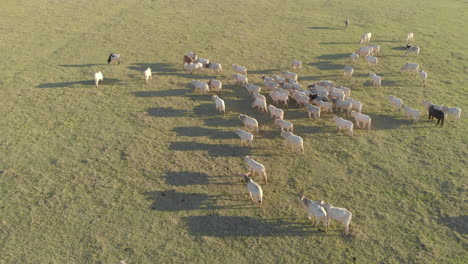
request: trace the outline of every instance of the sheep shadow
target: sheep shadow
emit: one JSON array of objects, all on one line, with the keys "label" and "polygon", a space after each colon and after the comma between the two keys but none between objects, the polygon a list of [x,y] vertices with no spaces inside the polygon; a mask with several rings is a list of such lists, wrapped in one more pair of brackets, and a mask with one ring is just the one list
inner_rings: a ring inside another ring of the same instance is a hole
[{"label": "sheep shadow", "polygon": [[254,70],[250,71],[249,69],[248,74],[271,74],[277,72],[279,72],[284,69],[267,69],[263,70]]},{"label": "sheep shadow", "polygon": [[[220,206],[216,205],[216,201],[221,200],[225,200],[226,195],[211,195],[200,193],[181,193],[174,190],[168,190],[164,191],[146,192],[147,200],[153,200],[152,204],[150,205],[150,209],[158,211],[172,211],[195,210],[208,209],[212,210],[217,209],[224,209],[231,208],[230,206]],[[232,208],[235,208],[233,205]]]},{"label": "sheep shadow", "polygon": [[175,68],[173,64],[167,63],[135,63],[128,67],[128,69],[129,69],[142,72],[146,70],[147,68],[151,68],[152,70],[155,74],[166,73],[174,73],[179,72],[179,69]]},{"label": "sheep shadow", "polygon": [[280,219],[260,219],[244,216],[224,216],[216,214],[210,214],[212,215],[194,216],[185,217],[181,219],[187,227],[190,235],[195,236],[228,237],[272,237],[295,236],[309,236],[313,235],[320,236],[324,236],[325,233],[318,231],[313,231],[310,225],[303,222],[296,222]]},{"label": "sheep shadow", "polygon": [[171,185],[178,186],[201,185],[213,184],[220,185],[231,185],[235,183],[229,182],[212,182],[211,179],[216,178],[221,178],[226,176],[209,176],[208,174],[201,172],[181,171],[176,172],[167,172],[164,177],[166,181],[166,183]]},{"label": "sheep shadow", "polygon": [[68,65],[58,65],[61,67],[87,67],[100,66],[109,65],[106,63],[102,64],[84,64]]},{"label": "sheep shadow", "polygon": [[239,128],[243,127],[243,125],[241,121],[236,117],[237,118],[229,118],[229,119],[218,117],[213,118],[205,119],[203,120],[206,126],[217,127],[239,127]]},{"label": "sheep shadow", "polygon": [[359,44],[359,42],[357,41],[355,42],[322,42],[318,44],[326,45],[341,44]]},{"label": "sheep shadow", "polygon": [[176,136],[198,137],[203,137],[207,136],[211,139],[227,139],[234,138],[237,136],[236,135],[233,130],[232,132],[228,131],[223,131],[218,129],[214,129],[198,127],[176,127],[171,131],[173,131],[178,135]]},{"label": "sheep shadow", "polygon": [[331,27],[324,27],[316,26],[314,27],[308,27],[308,29],[314,29],[316,30],[321,29],[334,30],[338,30],[341,28]]},{"label": "sheep shadow", "polygon": [[[82,81],[63,82],[53,83],[46,83],[35,86],[37,88],[60,88],[73,87],[71,88],[86,86],[91,86],[95,87],[95,81],[93,80],[86,80]],[[100,86],[119,85],[121,85],[121,80],[118,79],[106,78],[101,82]]]},{"label": "sheep shadow", "polygon": [[399,46],[397,47],[390,48],[393,50],[407,50],[406,46]]},{"label": "sheep shadow", "polygon": [[323,70],[342,70],[344,67],[344,65],[336,64],[333,63],[333,61],[328,61],[328,60],[326,61],[322,61],[311,63],[308,64],[308,65],[317,67],[318,69]]},{"label": "sheep shadow", "polygon": [[[413,122],[405,117],[404,116],[404,110],[398,111],[389,111],[390,115],[388,114],[374,114],[371,116],[372,122],[371,129],[377,130],[398,129],[415,129],[419,127],[414,126]],[[419,122],[421,122],[421,117]]]},{"label": "sheep shadow", "polygon": [[151,91],[142,91],[132,92],[132,94],[136,97],[163,97],[178,96],[182,96],[188,93],[192,92],[192,90],[188,89],[173,89],[171,90]]},{"label": "sheep shadow", "polygon": [[240,146],[233,146],[225,144],[210,144],[194,142],[190,142],[184,141],[186,142],[171,142],[169,148],[170,150],[179,151],[208,151],[208,155],[214,157],[236,157],[250,155],[250,149]]},{"label": "sheep shadow", "polygon": [[322,60],[334,60],[348,58],[349,56],[349,54],[347,53],[344,53],[340,54],[326,54],[318,56],[315,58]]},{"label": "sheep shadow", "polygon": [[461,216],[444,217],[439,220],[439,222],[457,232],[463,235],[467,235],[468,233],[468,215],[463,215]]},{"label": "sheep shadow", "polygon": [[161,107],[156,107],[158,108],[151,108],[147,110],[149,116],[158,117],[182,117],[186,115],[187,113],[187,111],[178,109]]}]

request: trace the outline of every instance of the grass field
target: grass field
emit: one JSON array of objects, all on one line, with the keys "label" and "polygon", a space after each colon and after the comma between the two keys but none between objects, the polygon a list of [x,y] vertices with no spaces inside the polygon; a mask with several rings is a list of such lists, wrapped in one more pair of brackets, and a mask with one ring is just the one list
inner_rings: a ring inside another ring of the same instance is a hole
[{"label": "grass field", "polygon": [[[55,0],[21,1],[3,0],[0,4],[1,39],[0,94],[3,103],[0,114],[0,263],[118,263],[121,259],[131,263],[295,263],[466,263],[468,237],[467,174],[467,135],[466,112],[458,124],[448,120],[443,128],[436,128],[423,117],[419,123],[413,124],[400,112],[390,112],[386,97],[392,93],[410,106],[423,111],[422,99],[468,110],[466,81],[468,52],[467,2],[426,0],[362,1],[255,0],[225,1],[207,0],[77,1]],[[295,123],[295,133],[305,139],[305,155],[298,155],[282,147],[282,139],[269,116],[250,109],[251,100],[244,88],[236,87],[230,77],[232,63],[248,66],[250,82],[261,84],[261,74],[271,75],[286,69],[295,58],[305,62],[298,79],[304,86],[317,80],[328,79],[351,88],[353,97],[364,103],[364,113],[373,117],[372,131],[356,130],[354,137],[338,134],[329,113],[317,121],[308,120],[306,111],[291,104],[284,117]],[[183,70],[182,57],[189,50],[224,65],[224,72],[215,76],[224,83],[225,91],[220,97],[226,101],[227,116],[218,115],[209,96],[194,94],[189,85],[192,79],[207,80],[214,76],[207,73],[187,74]],[[344,236],[340,225],[334,222],[327,235],[311,226],[297,199],[303,193],[315,200],[323,199],[353,212],[350,236]],[[383,89],[374,89],[368,83],[369,66],[361,60],[356,67],[353,80],[347,83],[340,78],[347,56],[359,47],[358,40],[363,32],[373,32],[372,42],[383,47],[375,72],[383,77]],[[249,154],[266,166],[270,184],[264,188],[265,202],[262,209],[252,205],[240,176],[247,168],[242,158]],[[254,140],[255,148],[242,147],[233,130],[240,128],[239,112],[259,119],[261,133]],[[398,71],[407,61],[419,63],[429,75],[429,85],[424,89],[416,77],[402,74]],[[415,32],[415,44],[421,46],[420,56],[403,57],[406,32]],[[109,52],[121,53],[124,61],[119,65],[106,65]],[[104,73],[104,84],[97,89],[93,84],[93,74],[100,70]],[[143,71],[150,66],[155,77],[147,86],[143,79]],[[343,20],[350,17],[351,27],[345,31]]]}]

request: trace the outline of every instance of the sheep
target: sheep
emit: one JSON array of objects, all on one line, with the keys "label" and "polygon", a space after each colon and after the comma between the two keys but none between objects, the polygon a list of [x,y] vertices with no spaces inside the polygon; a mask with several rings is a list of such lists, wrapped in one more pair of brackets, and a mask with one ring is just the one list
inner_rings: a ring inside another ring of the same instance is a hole
[{"label": "sheep", "polygon": [[308,113],[309,119],[313,119],[311,117],[311,115],[314,115],[314,119],[316,119],[320,118],[320,114],[321,112],[320,108],[309,103],[307,103],[306,106]]},{"label": "sheep", "polygon": [[200,58],[196,58],[198,59],[194,60],[194,63],[200,63],[205,67],[203,68],[208,68],[207,65],[210,64],[210,60],[208,59]]},{"label": "sheep", "polygon": [[251,199],[254,204],[258,203],[259,205],[259,207],[261,207],[263,200],[263,192],[261,186],[254,181],[249,177],[250,175],[250,173],[248,173],[243,175],[244,181],[245,179],[247,189],[249,193],[249,195]]},{"label": "sheep", "polygon": [[273,79],[269,81],[274,81],[278,83],[279,84],[283,84],[287,81],[286,80],[284,77],[277,75],[273,75],[271,78]]},{"label": "sheep", "polygon": [[367,61],[369,66],[377,66],[378,62],[378,58],[370,55],[366,55],[365,58]]},{"label": "sheep", "polygon": [[253,176],[256,173],[258,173],[260,177],[263,175],[265,182],[266,185],[267,183],[267,176],[265,167],[261,164],[248,156],[245,156],[244,159],[247,163],[249,167],[249,173],[252,173]]},{"label": "sheep", "polygon": [[438,110],[442,110],[442,106],[434,104],[428,101],[424,100],[423,99],[422,103],[424,106],[426,110],[426,113],[429,114],[429,108],[430,106],[434,106],[434,108]]},{"label": "sheep", "polygon": [[273,80],[271,81],[265,81],[264,83],[265,87],[267,90],[271,90],[276,89],[279,85],[280,84]]},{"label": "sheep", "polygon": [[210,70],[211,70],[212,74],[213,72],[217,73],[221,73],[222,71],[222,65],[220,63],[216,63],[210,62],[204,66],[206,67],[206,68]]},{"label": "sheep", "polygon": [[271,81],[272,82],[276,82],[276,80],[272,77],[267,76],[263,75],[262,74],[261,78],[263,82]]},{"label": "sheep", "polygon": [[202,94],[205,93],[209,94],[209,91],[210,93],[209,87],[207,83],[198,81],[196,80],[192,80],[192,86],[193,84],[196,91],[200,91]]},{"label": "sheep", "polygon": [[297,91],[293,91],[292,96],[298,106],[304,105],[309,102],[309,96],[308,96],[303,92]]},{"label": "sheep", "polygon": [[192,52],[186,52],[188,53],[184,56],[186,56],[192,59],[192,61],[194,61],[198,59],[198,57],[196,53]]},{"label": "sheep", "polygon": [[329,94],[329,98],[332,99],[334,99],[345,100],[346,96],[344,92],[342,91],[331,91]]},{"label": "sheep", "polygon": [[293,124],[292,122],[280,119],[276,119],[275,122],[275,124],[281,128],[281,131],[285,130],[293,132]]},{"label": "sheep", "polygon": [[362,108],[363,104],[359,101],[355,100],[351,98],[347,98],[346,101],[348,101],[352,103],[352,109],[360,113],[362,112]]},{"label": "sheep", "polygon": [[346,28],[347,29],[348,28],[350,24],[350,21],[347,17],[345,21],[344,20]]},{"label": "sheep", "polygon": [[351,89],[347,87],[346,87],[341,86],[337,88],[337,89],[341,89],[345,95],[346,97],[350,97],[351,95]]},{"label": "sheep", "polygon": [[246,82],[245,87],[249,93],[250,95],[256,92],[256,93],[260,93],[261,89],[259,86],[249,83],[247,83]]},{"label": "sheep", "polygon": [[352,53],[349,57],[349,59],[354,65],[357,61],[358,63],[359,58],[359,54],[355,53]]},{"label": "sheep", "polygon": [[438,109],[433,105],[431,105],[428,109],[429,114],[428,121],[432,121],[433,118],[436,118],[437,120],[436,126],[438,125],[441,120],[441,126],[442,128],[444,123],[445,117],[445,115],[443,111]]},{"label": "sheep", "polygon": [[292,89],[295,90],[302,90],[302,85],[300,84],[296,81],[293,80],[289,83],[292,85]]},{"label": "sheep", "polygon": [[239,85],[244,86],[247,82],[248,84],[248,77],[244,75],[242,75],[235,73],[237,74],[233,74],[232,77],[235,81],[237,85]]},{"label": "sheep", "polygon": [[225,105],[224,100],[223,100],[216,95],[213,95],[212,98],[216,105],[216,109],[218,112],[222,112],[224,116],[225,112]]},{"label": "sheep", "polygon": [[297,81],[297,79],[298,75],[296,73],[287,71],[283,71],[282,74],[285,79],[288,79]]},{"label": "sheep", "polygon": [[109,64],[113,62],[117,62],[118,66],[120,63],[120,54],[115,53],[111,53],[109,56],[107,61],[108,63]]},{"label": "sheep", "polygon": [[232,67],[235,72],[238,73],[245,75],[247,75],[247,68],[243,66],[235,65],[237,64],[232,64]]},{"label": "sheep", "polygon": [[336,87],[336,86],[332,81],[328,80],[319,80],[314,83],[314,86],[321,86],[327,88],[332,87]]},{"label": "sheep", "polygon": [[368,126],[368,130],[370,130],[371,122],[371,118],[367,115],[362,114],[353,110],[351,112],[351,116],[353,116],[355,120],[356,124],[361,129],[360,123],[363,123],[363,127],[362,128],[365,128],[366,124]]},{"label": "sheep", "polygon": [[371,48],[371,55],[376,55],[380,53],[380,45],[375,44],[367,46]]},{"label": "sheep", "polygon": [[268,109],[270,112],[272,118],[283,120],[284,116],[284,111],[282,109],[276,108],[276,107],[272,105],[268,105]]},{"label": "sheep", "polygon": [[152,69],[148,67],[144,72],[145,80],[147,84],[148,82],[149,81],[147,80],[152,79]]},{"label": "sheep", "polygon": [[255,129],[255,130],[258,134],[259,130],[259,128],[258,121],[255,119],[248,116],[244,114],[240,114],[239,117],[239,119],[243,122],[244,126],[247,130],[247,128]]},{"label": "sheep", "polygon": [[351,212],[344,208],[338,208],[333,206],[328,203],[323,202],[325,201],[320,201],[319,204],[324,207],[325,210],[327,215],[327,227],[329,226],[330,222],[331,218],[332,219],[339,222],[343,225],[345,226],[345,234],[348,235],[349,231],[350,221],[351,223],[352,216]]},{"label": "sheep", "polygon": [[372,51],[372,48],[368,46],[364,46],[366,47],[360,47],[357,51],[357,53],[359,56],[364,58],[366,56],[370,55]]},{"label": "sheep", "polygon": [[428,74],[423,70],[422,69],[419,73],[419,76],[421,80],[424,87],[426,87],[427,83]]},{"label": "sheep", "polygon": [[400,110],[403,105],[403,101],[401,99],[397,98],[392,95],[389,95],[388,98],[390,102],[392,112],[394,109],[395,106],[399,112]]},{"label": "sheep", "polygon": [[416,56],[418,56],[420,51],[420,47],[416,46],[413,46],[411,47],[406,51],[405,56],[406,56],[410,53],[416,53]]},{"label": "sheep", "polygon": [[184,67],[186,70],[187,71],[191,73],[189,74],[194,74],[192,73],[196,70],[200,70],[199,71],[203,68],[203,64],[201,63],[186,63],[185,62]]},{"label": "sheep", "polygon": [[210,90],[215,91],[223,92],[222,91],[222,82],[218,80],[214,79],[209,79],[211,80],[207,83],[209,86]]},{"label": "sheep", "polygon": [[101,71],[100,71],[96,73],[95,72],[94,76],[96,87],[99,87],[99,82],[101,82],[102,84],[103,79],[103,75]]},{"label": "sheep", "polygon": [[240,137],[241,141],[241,143],[243,146],[245,142],[247,144],[252,147],[253,147],[253,141],[254,135],[252,133],[239,129],[238,129],[234,132]]},{"label": "sheep", "polygon": [[343,70],[343,75],[344,79],[349,80],[350,80],[354,71],[354,68],[351,66],[345,66]]},{"label": "sheep", "polygon": [[285,90],[281,89],[278,88],[270,92],[269,94],[273,101],[277,104],[279,104],[279,100],[283,102],[283,106],[287,107],[288,105],[289,96],[289,92]]},{"label": "sheep", "polygon": [[183,60],[184,64],[192,63],[193,61],[194,60],[190,57],[186,55],[184,55]]},{"label": "sheep", "polygon": [[352,105],[353,104],[349,101],[342,100],[336,99],[332,99],[332,101],[334,104],[336,109],[338,109],[339,108],[342,113],[343,111],[344,109],[348,115],[351,113]]},{"label": "sheep", "polygon": [[306,198],[303,194],[300,198],[300,200],[306,210],[307,210],[308,214],[308,218],[312,223],[312,217],[316,218],[315,219],[315,223],[314,226],[318,226],[322,221],[325,226],[325,232],[327,229],[327,214],[324,208],[318,203]]},{"label": "sheep", "polygon": [[267,105],[266,101],[261,99],[257,99],[257,97],[252,104],[252,108],[258,108],[259,111],[264,112],[268,112]]},{"label": "sheep", "polygon": [[407,63],[399,70],[402,71],[408,72],[412,73],[417,74],[419,69],[419,65],[415,63]]},{"label": "sheep", "polygon": [[414,41],[414,34],[415,33],[411,32],[407,34],[407,41],[405,42],[410,43]]},{"label": "sheep", "polygon": [[291,66],[293,70],[300,70],[302,67],[302,62],[298,60],[295,60],[293,61]]},{"label": "sheep", "polygon": [[260,94],[261,93],[254,92],[252,95],[252,96],[254,99],[258,99],[261,100],[266,101],[266,97],[265,96]]},{"label": "sheep", "polygon": [[418,122],[420,113],[420,111],[416,109],[410,108],[409,106],[405,105],[404,104],[403,108],[407,117],[413,119],[413,123],[414,123]]},{"label": "sheep", "polygon": [[374,73],[370,73],[369,76],[371,79],[370,81],[373,87],[377,87],[381,88],[381,77],[377,75]]},{"label": "sheep", "polygon": [[442,105],[442,109],[441,109],[444,114],[444,116],[448,119],[449,116],[455,117],[453,118],[457,121],[459,121],[460,120],[461,114],[462,109],[457,107],[449,107]]},{"label": "sheep", "polygon": [[353,124],[352,122],[336,116],[334,116],[332,120],[333,120],[338,129],[338,133],[343,129],[347,130],[350,135],[353,136]]},{"label": "sheep", "polygon": [[299,136],[295,135],[292,133],[288,131],[282,131],[281,134],[282,137],[285,138],[285,144],[286,146],[289,142],[291,144],[292,148],[292,150],[297,149],[299,152],[304,153],[303,139]]},{"label": "sheep", "polygon": [[360,44],[367,43],[370,41],[372,34],[373,33],[368,32],[370,33],[364,33],[361,37],[360,41],[359,42]]},{"label": "sheep", "polygon": [[333,106],[330,102],[326,102],[316,99],[313,100],[313,101],[324,113],[327,112],[332,113],[332,106]]}]

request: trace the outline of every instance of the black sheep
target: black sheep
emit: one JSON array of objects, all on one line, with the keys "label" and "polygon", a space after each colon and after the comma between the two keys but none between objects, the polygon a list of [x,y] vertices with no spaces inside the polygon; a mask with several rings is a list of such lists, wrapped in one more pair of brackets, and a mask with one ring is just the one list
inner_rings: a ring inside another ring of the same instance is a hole
[{"label": "black sheep", "polygon": [[436,118],[437,120],[436,126],[438,125],[441,120],[441,127],[443,127],[445,116],[443,112],[441,110],[437,109],[432,105],[428,108],[429,116],[428,121],[432,121],[433,118]]},{"label": "black sheep", "polygon": [[119,66],[120,62],[120,54],[112,53],[109,56],[107,62],[108,60],[108,64],[109,64],[114,61],[116,61]]}]

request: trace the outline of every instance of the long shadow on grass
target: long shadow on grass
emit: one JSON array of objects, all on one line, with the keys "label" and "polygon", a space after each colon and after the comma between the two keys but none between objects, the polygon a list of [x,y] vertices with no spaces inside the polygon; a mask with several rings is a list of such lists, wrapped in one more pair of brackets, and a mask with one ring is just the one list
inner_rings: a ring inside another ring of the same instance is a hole
[{"label": "long shadow on grass", "polygon": [[176,127],[172,130],[177,133],[177,136],[199,137],[208,137],[212,139],[226,139],[235,138],[237,137],[233,128],[233,131],[223,131],[218,129],[214,129],[199,127],[192,126],[190,127]]},{"label": "long shadow on grass", "polygon": [[444,217],[440,219],[441,223],[447,226],[453,230],[459,233],[464,235],[468,234],[468,215],[464,215],[460,216]]},{"label": "long shadow on grass", "polygon": [[[248,74],[270,74],[275,72],[279,72],[283,69],[267,69],[263,70],[254,70],[250,71],[249,69]],[[249,79],[250,81],[250,76]]]},{"label": "long shadow on grass", "polygon": [[58,65],[61,67],[85,67],[100,66],[109,65],[107,64],[77,64],[75,65]]},{"label": "long shadow on grass", "polygon": [[[80,81],[64,82],[50,83],[46,83],[35,86],[37,88],[60,88],[80,86],[94,86],[95,88],[95,81],[93,80],[86,80],[84,81]],[[103,82],[99,85],[102,86],[117,85],[121,85],[120,80],[116,79],[107,78],[103,80]]]},{"label": "long shadow on grass", "polygon": [[161,97],[178,96],[182,96],[187,94],[193,92],[193,89],[171,89],[171,90],[151,91],[141,91],[133,92],[132,94],[137,97]]},{"label": "long shadow on grass", "polygon": [[240,182],[213,182],[213,179],[226,178],[226,176],[211,176],[205,173],[201,172],[181,171],[176,171],[178,172],[172,171],[174,172],[167,172],[164,177],[167,183],[171,185],[177,186],[200,185],[206,185],[210,184],[221,185],[227,185],[240,184]]},{"label": "long shadow on grass", "polygon": [[191,216],[182,218],[188,229],[189,234],[193,236],[229,237],[271,237],[294,236],[309,236],[313,235],[318,236],[324,236],[326,233],[311,230],[310,225],[303,222],[296,222],[280,219],[260,219],[244,216],[225,216],[213,214],[212,215],[196,216]]},{"label": "long shadow on grass", "polygon": [[338,64],[333,63],[333,61],[318,61],[320,62],[309,63],[308,65],[317,67],[318,68],[321,70],[334,70],[343,69],[344,67],[344,65]]},{"label": "long shadow on grass", "polygon": [[153,201],[150,207],[150,209],[158,211],[177,211],[188,210],[211,209],[209,210],[218,209],[237,209],[242,207],[236,206],[220,206],[216,205],[216,201],[223,200],[228,200],[225,195],[210,195],[202,193],[181,193],[174,190],[167,190],[163,191],[148,192],[144,194],[148,197],[145,199]]},{"label": "long shadow on grass", "polygon": [[203,75],[201,74],[203,73],[195,72],[192,74],[186,73],[182,63],[178,66],[168,63],[136,63],[127,68],[129,69],[142,72],[146,70],[148,67],[152,69],[152,73],[157,77],[158,75],[173,76],[177,76],[192,79],[209,79],[213,76]]},{"label": "long shadow on grass", "polygon": [[315,30],[320,29],[334,30],[338,30],[341,28],[332,27],[334,28],[330,27],[321,27],[317,26],[315,27],[308,27],[308,29],[317,29]]},{"label": "long shadow on grass", "polygon": [[[394,115],[380,114],[372,114],[371,116],[372,122],[371,129],[379,130],[388,129],[417,129],[422,127],[415,126],[418,124],[413,124],[412,120],[407,119],[403,116],[405,111],[401,110],[402,111],[398,111],[390,112]],[[423,122],[423,118],[420,118],[419,123]]]},{"label": "long shadow on grass", "polygon": [[210,144],[194,142],[193,141],[189,142],[185,141],[186,142],[171,142],[169,149],[177,151],[198,151],[196,150],[208,151],[208,154],[213,157],[236,157],[250,155],[250,149],[244,147],[238,146],[234,146],[223,144]]},{"label": "long shadow on grass", "polygon": [[341,44],[358,44],[357,40],[356,42],[322,42],[318,44],[321,44],[326,45]]},{"label": "long shadow on grass", "polygon": [[184,117],[187,112],[186,110],[174,109],[172,108],[158,107],[156,108],[151,108],[147,110],[148,114],[149,115],[155,117]]},{"label": "long shadow on grass", "polygon": [[326,54],[318,56],[315,58],[322,60],[333,60],[346,58],[350,55],[348,53],[344,53],[342,54]]},{"label": "long shadow on grass", "polygon": [[242,122],[236,117],[237,118],[233,118],[225,117],[227,118],[218,117],[214,117],[216,118],[205,119],[203,120],[206,126],[219,127],[239,127],[239,128],[243,126]]}]

